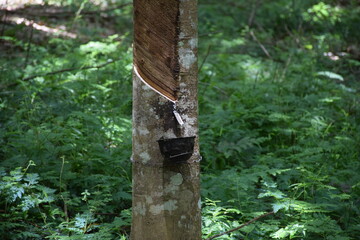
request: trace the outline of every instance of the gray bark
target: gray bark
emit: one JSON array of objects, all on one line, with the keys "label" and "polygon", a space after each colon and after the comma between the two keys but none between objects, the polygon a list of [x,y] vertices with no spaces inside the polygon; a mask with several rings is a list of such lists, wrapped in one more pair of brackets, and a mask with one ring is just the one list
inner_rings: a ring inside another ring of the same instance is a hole
[{"label": "gray bark", "polygon": [[[177,92],[177,99],[175,103],[159,94],[142,81],[138,74],[134,74],[133,79],[133,154],[132,158],[133,166],[133,198],[131,240],[194,240],[201,239],[201,208],[199,175],[200,171],[199,162],[201,158],[199,153],[198,134],[197,74],[197,0],[178,0],[178,35],[176,41],[176,53],[179,69],[176,81],[178,85]],[[158,140],[189,137],[195,137],[194,148],[190,158],[183,162],[174,161],[165,157],[160,150]],[[183,120],[182,126],[174,115],[175,108]],[[155,2],[159,3],[166,0],[151,1],[147,0],[134,0],[134,7],[142,1]],[[134,44],[135,52],[138,45]]]}]

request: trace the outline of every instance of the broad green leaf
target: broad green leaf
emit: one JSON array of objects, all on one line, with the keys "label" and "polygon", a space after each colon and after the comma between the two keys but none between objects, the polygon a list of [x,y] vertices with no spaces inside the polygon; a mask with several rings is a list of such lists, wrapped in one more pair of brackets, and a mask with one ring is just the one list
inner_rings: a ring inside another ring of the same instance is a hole
[{"label": "broad green leaf", "polygon": [[318,77],[319,76],[323,76],[333,79],[341,81],[344,81],[344,79],[341,75],[328,71],[319,71],[321,72],[317,72]]}]

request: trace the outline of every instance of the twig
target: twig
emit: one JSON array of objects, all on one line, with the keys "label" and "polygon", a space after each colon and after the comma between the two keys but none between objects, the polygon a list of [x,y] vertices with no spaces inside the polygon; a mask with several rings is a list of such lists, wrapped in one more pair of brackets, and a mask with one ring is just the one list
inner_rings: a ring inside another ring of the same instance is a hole
[{"label": "twig", "polygon": [[[50,17],[65,17],[72,16],[76,14],[76,12],[70,10],[66,11],[56,11],[50,12],[45,10],[44,12],[42,9],[42,12],[37,11],[34,9],[29,9],[33,11],[31,12],[27,11],[27,9],[8,9],[4,8],[6,9],[0,9],[0,12],[5,12],[5,14],[9,13],[10,14],[15,14],[31,16]],[[102,13],[109,12],[126,7],[127,6],[132,5],[132,3],[125,3],[111,8],[100,10],[95,11],[93,10],[85,11],[81,11],[82,16],[83,15],[92,15]]]},{"label": "twig", "polygon": [[273,210],[272,212],[269,212],[252,219],[252,220],[249,221],[241,225],[240,226],[225,232],[218,234],[206,239],[207,240],[211,240],[213,239],[221,236],[238,230],[246,226],[247,226],[256,221],[267,216],[274,214]]},{"label": "twig", "polygon": [[259,41],[251,29],[250,34],[255,41],[256,41],[267,57],[271,59],[272,61],[272,57],[271,56],[263,44]]},{"label": "twig", "polygon": [[83,11],[82,14],[87,15],[97,14],[107,12],[113,11],[127,6],[132,5],[132,1],[131,3],[127,3],[119,5],[115,7],[101,10],[93,11]]},{"label": "twig", "polygon": [[256,27],[259,31],[263,32],[267,32],[266,31],[262,25],[258,22],[255,20],[254,19],[253,24],[257,26]]},{"label": "twig", "polygon": [[297,47],[302,48],[300,41],[298,36],[296,36],[291,32],[286,24],[285,25],[284,27],[289,36],[291,36],[292,39],[294,39],[297,46]]},{"label": "twig", "polygon": [[221,33],[224,31],[214,31],[210,32],[201,34],[198,35],[199,39],[201,37],[205,37],[209,36],[213,34]]},{"label": "twig", "polygon": [[288,58],[286,62],[285,66],[281,75],[279,81],[282,82],[286,75],[288,69],[291,63],[292,59],[293,53],[291,53]]},{"label": "twig", "polygon": [[260,71],[257,71],[256,76],[253,87],[254,91],[255,90],[258,82],[259,74],[260,76]]},{"label": "twig", "polygon": [[27,221],[21,220],[19,221],[26,224],[29,224],[37,228],[41,229],[43,228],[35,223]]},{"label": "twig", "polygon": [[261,2],[261,0],[257,0],[253,5],[250,15],[249,19],[248,20],[248,26],[251,27],[253,23],[253,21],[255,17],[257,9]]},{"label": "twig", "polygon": [[61,159],[62,159],[62,163],[60,172],[59,181],[59,190],[60,196],[63,201],[63,205],[64,211],[66,222],[69,222],[69,218],[67,204],[65,199],[62,193],[62,178],[63,172],[65,161],[65,156],[62,156]]},{"label": "twig", "polygon": [[209,45],[207,49],[206,55],[205,56],[199,68],[198,72],[201,72],[202,68],[206,61],[210,53],[211,47],[213,46]]},{"label": "twig", "polygon": [[211,86],[212,85],[211,84],[204,82],[199,82],[199,84],[207,86],[210,86],[215,89],[222,93],[223,94],[227,96],[229,95],[226,91],[216,86]]},{"label": "twig", "polygon": [[42,74],[30,76],[22,79],[25,81],[30,80],[35,78],[38,77],[46,76],[51,75],[57,74],[61,73],[66,72],[77,70],[95,69],[96,68],[98,69],[104,67],[117,61],[119,60],[113,60],[109,61],[106,61],[108,62],[99,65],[93,66],[86,66],[78,68],[68,68],[55,71]]},{"label": "twig", "polygon": [[27,49],[26,52],[26,56],[24,66],[24,70],[27,67],[30,54],[31,46],[31,44],[33,36],[33,29],[34,29],[33,25],[33,21],[31,21],[30,26],[30,35],[28,41]]},{"label": "twig", "polygon": [[[1,20],[2,20],[2,26],[0,34],[1,37],[2,35],[3,37],[5,28],[5,24],[7,17],[7,12],[5,12],[5,13]],[[5,4],[7,5],[8,4],[8,0],[6,0]]]},{"label": "twig", "polygon": [[74,28],[76,21],[82,16],[80,15],[84,7],[87,2],[87,0],[86,0],[82,1],[82,2],[75,14],[75,16],[73,20],[72,21],[71,25],[70,30],[74,30],[72,29]]},{"label": "twig", "polygon": [[[97,68],[98,69],[106,66],[119,60],[113,60],[106,62],[106,63],[95,66],[86,66],[78,68],[68,68],[55,71],[42,74],[35,75],[27,77],[22,79],[23,81],[27,81],[33,79],[37,77],[40,77],[52,75],[60,73],[78,70],[84,70]],[[5,89],[16,85],[20,82],[12,82],[12,83],[5,85],[0,85],[0,89]],[[2,92],[0,93],[5,94],[6,92]],[[11,93],[12,92],[7,92],[9,93]]]}]

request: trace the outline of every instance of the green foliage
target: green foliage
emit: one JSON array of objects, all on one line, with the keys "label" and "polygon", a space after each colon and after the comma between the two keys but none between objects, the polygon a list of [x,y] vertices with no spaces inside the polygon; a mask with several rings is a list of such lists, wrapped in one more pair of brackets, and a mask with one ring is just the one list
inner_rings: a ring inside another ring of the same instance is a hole
[{"label": "green foliage", "polygon": [[0,205],[3,210],[0,215],[1,219],[0,230],[1,236],[5,239],[25,239],[31,237],[36,238],[40,238],[41,234],[41,229],[37,228],[36,222],[41,222],[46,225],[49,217],[51,219],[55,219],[60,213],[59,209],[54,204],[56,199],[55,190],[39,184],[39,175],[36,173],[27,173],[29,167],[35,165],[31,160],[25,169],[19,167],[7,173],[3,169],[1,170],[0,193]]},{"label": "green foliage", "polygon": [[[11,36],[1,38],[12,47],[7,49],[9,56],[1,56],[1,87],[3,91],[0,96],[1,109],[0,120],[1,124],[0,137],[1,148],[0,155],[3,170],[1,182],[1,216],[0,235],[5,239],[125,239],[128,229],[130,216],[127,209],[131,208],[131,174],[129,161],[131,154],[131,72],[131,49],[127,41],[127,32],[121,36],[113,35],[84,42],[70,39],[51,38],[46,46],[32,43],[26,64],[19,58],[12,59],[17,52],[27,51],[28,45],[27,40]],[[82,0],[84,10],[89,10],[89,4]],[[83,20],[78,18],[74,28]],[[42,33],[34,31],[34,38]],[[29,162],[32,166],[25,168]],[[75,7],[77,3],[68,7]]]},{"label": "green foliage", "polygon": [[[239,216],[240,212],[238,209],[219,206],[217,204],[218,201],[211,201],[210,199],[206,199],[205,206],[202,210],[203,225],[202,230],[203,234],[203,238],[207,238],[215,233],[223,232],[229,229],[235,228],[239,226],[238,222],[233,220],[234,216]],[[217,239],[232,239],[239,235],[235,233],[229,233],[231,234],[224,235]]]},{"label": "green foliage", "polygon": [[[353,71],[348,71],[356,56],[345,53],[346,46],[352,45],[354,34],[343,34],[343,29],[351,27],[355,22],[359,23],[358,18],[351,14],[359,11],[359,5],[341,5],[328,1],[324,2],[306,1],[281,1],[259,2],[259,6],[242,6],[243,1],[239,1],[231,7],[237,7],[238,15],[250,17],[252,9],[255,9],[254,26],[235,25],[235,16],[232,25],[218,36],[200,39],[204,59],[200,74],[200,135],[204,172],[202,179],[202,196],[219,202],[207,202],[203,210],[204,220],[204,236],[208,237],[234,228],[265,212],[274,211],[276,215],[267,217],[228,235],[222,235],[223,239],[357,239],[359,234],[358,175],[360,150],[359,139],[359,85]],[[207,16],[219,8],[224,8],[223,3],[214,3],[207,8]],[[227,213],[225,209],[237,209],[237,214]],[[214,20],[212,28],[223,28]],[[272,59],[264,60],[267,56],[262,48],[266,49]],[[258,44],[251,35],[251,31],[256,35]],[[235,11],[228,6],[230,12]],[[241,11],[239,6],[246,8]]]}]

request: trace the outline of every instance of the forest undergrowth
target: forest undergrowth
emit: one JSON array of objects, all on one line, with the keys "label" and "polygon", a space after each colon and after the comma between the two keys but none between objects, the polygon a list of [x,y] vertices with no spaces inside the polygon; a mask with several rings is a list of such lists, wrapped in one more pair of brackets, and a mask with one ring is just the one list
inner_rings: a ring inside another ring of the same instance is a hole
[{"label": "forest undergrowth", "polygon": [[[291,0],[257,1],[233,0],[199,0],[199,77],[200,139],[202,159],[202,185],[203,239],[210,239],[217,234],[236,228],[240,229],[220,236],[214,239],[258,239],[355,240],[360,236],[360,33],[360,3],[354,0],[300,1]],[[93,1],[79,0],[57,1],[47,0],[41,5],[0,5],[0,49],[0,236],[4,239],[129,239],[131,219],[131,169],[132,47],[132,2],[119,0],[109,1]],[[266,213],[269,215],[245,226],[241,225]]]}]

